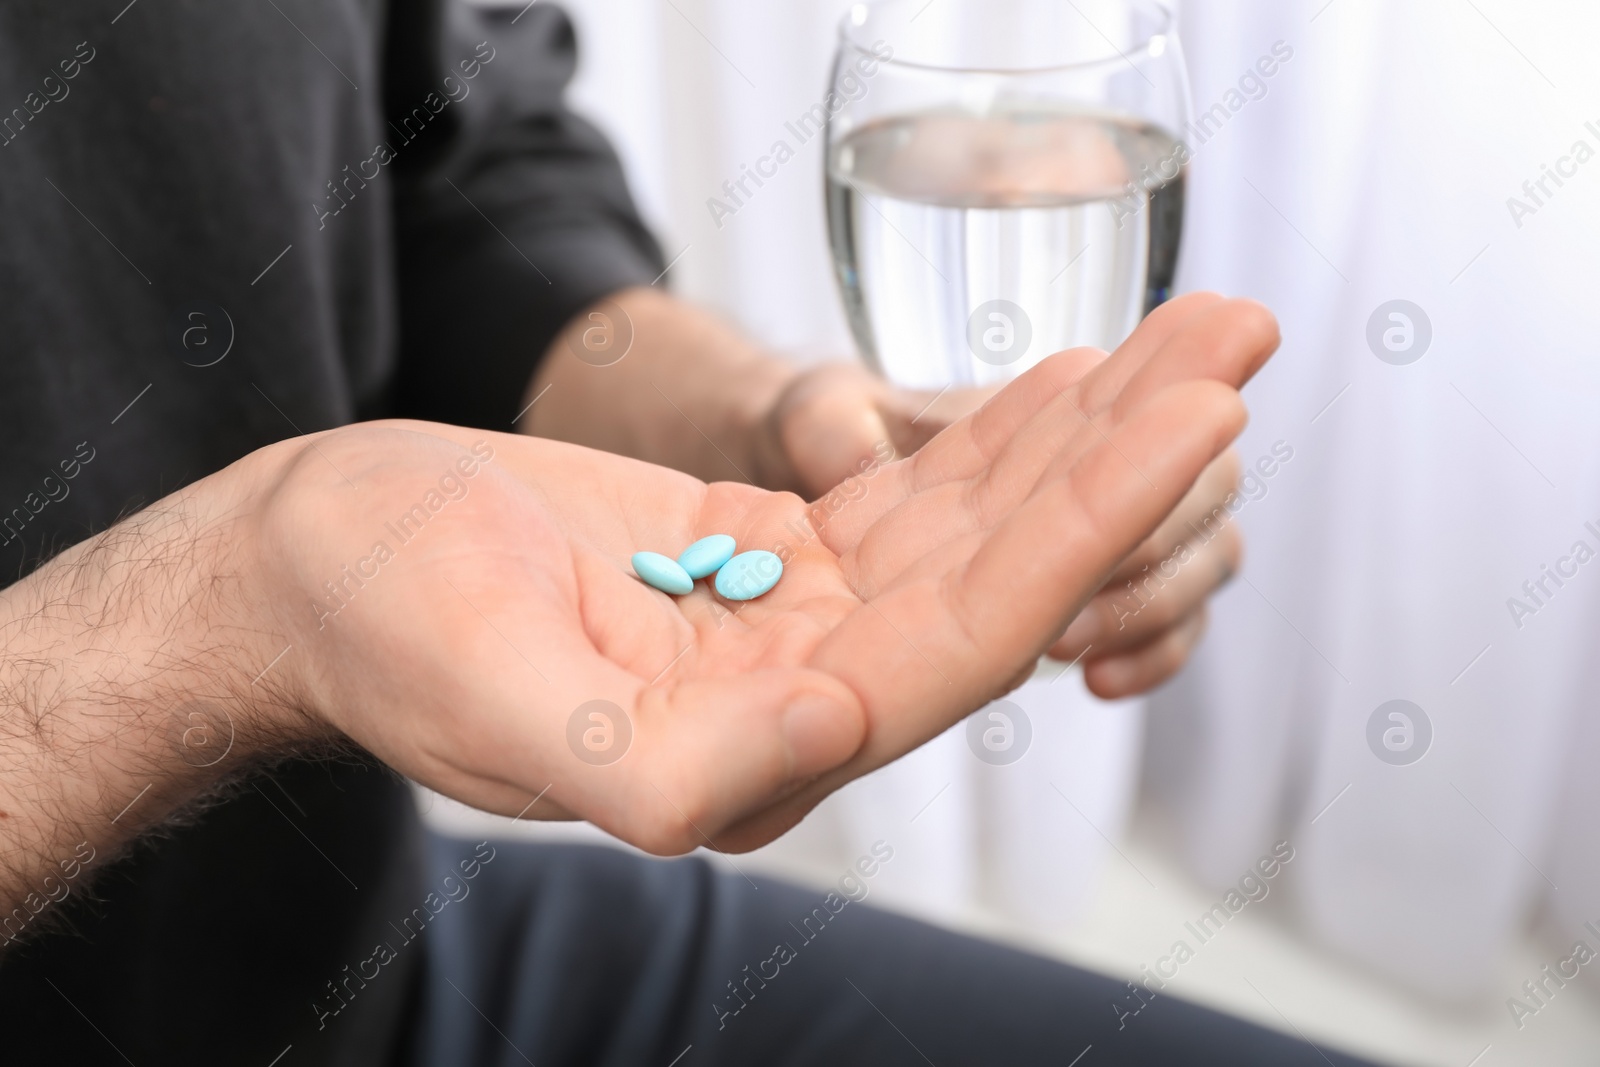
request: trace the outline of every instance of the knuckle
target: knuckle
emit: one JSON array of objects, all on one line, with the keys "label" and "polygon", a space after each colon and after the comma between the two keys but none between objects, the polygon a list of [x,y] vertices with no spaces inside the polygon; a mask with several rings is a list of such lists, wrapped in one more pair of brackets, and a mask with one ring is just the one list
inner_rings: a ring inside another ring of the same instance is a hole
[{"label": "knuckle", "polygon": [[1170,596],[1158,599],[1152,603],[1153,611],[1151,622],[1154,627],[1163,631],[1170,630],[1181,622],[1191,608],[1180,596]]}]

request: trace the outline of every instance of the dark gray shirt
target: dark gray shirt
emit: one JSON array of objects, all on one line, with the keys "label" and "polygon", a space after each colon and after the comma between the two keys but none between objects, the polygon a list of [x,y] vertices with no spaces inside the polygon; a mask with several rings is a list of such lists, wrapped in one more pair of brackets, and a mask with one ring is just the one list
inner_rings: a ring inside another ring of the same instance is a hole
[{"label": "dark gray shirt", "polygon": [[[537,359],[560,327],[590,301],[658,275],[660,253],[637,217],[612,150],[560,100],[576,59],[570,22],[545,3],[489,13],[434,0],[12,0],[0,7],[0,490],[0,571],[14,580],[51,554],[261,445],[368,416],[400,414],[509,430]],[[438,873],[421,870],[415,815],[402,782],[373,762],[295,763],[236,786],[229,796],[77,888],[0,957],[0,1058],[15,1063],[267,1063],[292,1044],[284,1065],[386,1061],[420,952],[394,925],[423,901]],[[395,955],[370,982],[349,982],[384,940]]]}]

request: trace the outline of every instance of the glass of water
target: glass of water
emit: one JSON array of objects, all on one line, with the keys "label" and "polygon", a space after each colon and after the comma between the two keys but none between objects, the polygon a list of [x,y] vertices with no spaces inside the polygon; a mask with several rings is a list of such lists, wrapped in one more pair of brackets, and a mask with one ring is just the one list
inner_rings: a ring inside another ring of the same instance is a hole
[{"label": "glass of water", "polygon": [[843,20],[832,75],[825,170],[830,244],[847,316],[864,357],[895,384],[919,389],[1004,382],[1056,350],[1082,345],[1113,349],[1169,292],[1178,256],[1188,149],[1179,136],[1190,119],[1186,73],[1170,10],[1154,0],[882,0],[854,5]]}]

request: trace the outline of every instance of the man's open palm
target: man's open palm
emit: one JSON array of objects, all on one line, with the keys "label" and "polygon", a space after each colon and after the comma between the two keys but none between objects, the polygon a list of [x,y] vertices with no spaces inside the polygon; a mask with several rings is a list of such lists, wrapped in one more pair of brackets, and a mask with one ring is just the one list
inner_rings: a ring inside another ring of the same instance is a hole
[{"label": "man's open palm", "polygon": [[[265,545],[290,604],[323,604],[282,620],[303,650],[307,702],[331,724],[410,777],[479,808],[532,817],[578,816],[652,852],[755,847],[775,837],[841,784],[898,757],[1017,684],[1124,556],[1149,535],[1244,424],[1238,389],[1276,347],[1276,324],[1259,305],[1194,294],[1159,308],[1113,356],[1079,349],[1051,357],[908,459],[882,466],[809,541],[803,500],[733,481],[710,484],[648,464],[552,442],[421,423],[368,424],[312,438],[266,513]],[[627,564],[633,551],[677,552],[708,533],[733,534],[741,550],[782,548],[789,563],[773,591],[741,605],[720,600],[703,580],[690,595],[674,598],[641,584]],[[383,533],[476,443],[488,441],[494,456],[404,545]],[[347,599],[330,599],[326,585],[380,539],[393,555]]]}]

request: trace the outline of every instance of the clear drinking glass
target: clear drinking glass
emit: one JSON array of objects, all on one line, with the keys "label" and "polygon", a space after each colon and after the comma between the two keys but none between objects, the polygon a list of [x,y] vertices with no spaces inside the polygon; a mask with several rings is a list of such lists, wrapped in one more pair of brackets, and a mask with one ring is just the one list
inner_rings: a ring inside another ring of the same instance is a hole
[{"label": "clear drinking glass", "polygon": [[1152,0],[882,0],[854,5],[843,19],[832,76],[825,166],[830,243],[848,321],[865,358],[897,385],[925,388],[1005,382],[1052,352],[1082,344],[1112,349],[1169,293],[1178,253],[1189,151],[1179,137],[1190,119],[1187,79],[1169,8]]}]

